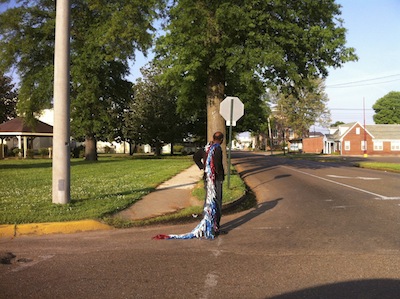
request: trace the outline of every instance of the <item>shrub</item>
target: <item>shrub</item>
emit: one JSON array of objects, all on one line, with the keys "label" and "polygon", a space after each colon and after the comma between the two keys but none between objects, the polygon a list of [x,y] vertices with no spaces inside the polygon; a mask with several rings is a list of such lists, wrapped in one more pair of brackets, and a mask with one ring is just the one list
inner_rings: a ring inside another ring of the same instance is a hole
[{"label": "shrub", "polygon": [[71,157],[74,158],[83,158],[84,156],[84,146],[81,145],[81,146],[76,147],[72,149],[71,150]]},{"label": "shrub", "polygon": [[21,152],[22,151],[18,148],[16,147],[11,150],[13,154],[13,156],[18,156]]},{"label": "shrub", "polygon": [[49,155],[49,151],[48,148],[40,148],[39,151],[40,156],[43,158]]},{"label": "shrub", "polygon": [[34,158],[34,150],[32,149],[27,149],[26,154],[27,158],[32,159]]},{"label": "shrub", "polygon": [[182,151],[184,148],[184,146],[180,145],[174,145],[173,150],[174,148],[174,152],[179,153],[177,152],[182,153]]},{"label": "shrub", "polygon": [[114,149],[113,148],[108,146],[104,146],[104,153],[107,154],[114,153]]}]

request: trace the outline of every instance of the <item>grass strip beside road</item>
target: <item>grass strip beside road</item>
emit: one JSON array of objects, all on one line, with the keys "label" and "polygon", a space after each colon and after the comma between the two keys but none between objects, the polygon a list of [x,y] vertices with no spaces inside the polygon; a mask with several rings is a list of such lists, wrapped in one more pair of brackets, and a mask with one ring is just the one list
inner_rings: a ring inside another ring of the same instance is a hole
[{"label": "grass strip beside road", "polygon": [[12,224],[69,221],[87,219],[100,219],[107,215],[117,212],[129,206],[142,197],[152,191],[160,184],[193,164],[191,157],[171,157],[153,158],[145,157],[133,158],[124,156],[124,158],[108,157],[100,157],[98,162],[89,162],[79,159],[71,159],[71,202],[64,205],[52,204],[52,169],[51,160],[45,159],[21,160],[6,160],[0,161],[0,224]]},{"label": "grass strip beside road", "polygon": [[374,169],[375,170],[388,171],[393,172],[400,173],[400,164],[398,163],[393,163],[373,162],[357,162],[359,163],[355,163],[355,166],[362,168]]},{"label": "grass strip beside road", "polygon": [[[118,156],[100,156],[98,162],[88,162],[81,159],[71,159],[71,202],[64,205],[52,204],[52,169],[51,160],[45,159],[21,160],[0,160],[0,220],[0,224],[15,224],[72,221],[87,219],[104,219],[107,223],[120,227],[174,221],[196,214],[201,214],[201,207],[191,207],[170,215],[137,223],[122,224],[114,223],[109,216],[131,205],[148,193],[155,190],[157,186],[193,164],[192,156],[163,156],[159,158],[147,156],[132,157],[122,155]],[[224,202],[229,202],[238,198],[245,193],[246,187],[238,175],[233,171],[230,188],[224,187]],[[205,197],[201,181],[193,193],[199,198],[200,206]]]}]

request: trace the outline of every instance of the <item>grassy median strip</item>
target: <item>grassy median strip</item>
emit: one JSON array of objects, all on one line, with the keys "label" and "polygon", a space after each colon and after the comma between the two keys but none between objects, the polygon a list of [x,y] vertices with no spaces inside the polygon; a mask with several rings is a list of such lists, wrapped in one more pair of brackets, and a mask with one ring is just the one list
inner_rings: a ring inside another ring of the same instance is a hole
[{"label": "grassy median strip", "polygon": [[392,163],[374,162],[357,162],[359,163],[355,163],[355,166],[362,168],[365,168],[377,170],[387,171],[400,173],[400,164],[398,163]]},{"label": "grassy median strip", "polygon": [[52,204],[52,174],[51,161],[44,159],[22,160],[6,160],[0,161],[0,224],[15,224],[41,222],[66,221],[86,219],[98,219],[128,207],[143,196],[154,190],[156,186],[193,164],[191,157],[164,157],[160,159],[144,157],[135,158],[123,156],[124,158],[107,157],[101,158],[96,162],[87,162],[80,159],[72,159],[71,164],[71,202],[65,205]]}]

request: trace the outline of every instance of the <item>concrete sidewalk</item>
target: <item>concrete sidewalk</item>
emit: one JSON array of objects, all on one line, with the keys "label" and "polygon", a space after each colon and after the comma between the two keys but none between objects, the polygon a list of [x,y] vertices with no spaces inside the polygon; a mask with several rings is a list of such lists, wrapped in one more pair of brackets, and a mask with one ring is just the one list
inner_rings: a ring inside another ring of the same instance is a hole
[{"label": "concrete sidewalk", "polygon": [[139,220],[152,218],[177,211],[181,209],[195,205],[203,205],[196,198],[192,197],[191,192],[196,185],[201,179],[204,172],[195,165],[192,166],[157,187],[155,191],[145,196],[139,201],[131,206],[131,207],[115,215],[115,217],[131,220]]}]

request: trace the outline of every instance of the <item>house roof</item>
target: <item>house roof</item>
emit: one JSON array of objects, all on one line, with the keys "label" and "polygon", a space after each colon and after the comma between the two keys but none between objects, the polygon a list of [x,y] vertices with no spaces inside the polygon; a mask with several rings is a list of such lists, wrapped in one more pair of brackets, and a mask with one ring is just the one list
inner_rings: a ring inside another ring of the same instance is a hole
[{"label": "house roof", "polygon": [[16,136],[20,135],[27,136],[53,136],[53,127],[45,123],[38,120],[34,120],[35,124],[32,126],[27,124],[22,117],[18,117],[8,121],[0,124],[0,136]]},{"label": "house roof", "polygon": [[[335,140],[335,141],[339,140],[345,131],[346,131],[354,125],[356,123],[349,123],[347,124],[343,124],[336,127],[332,127],[331,130],[332,133],[331,134],[327,134],[326,136],[328,139]],[[342,131],[345,130],[344,132]],[[334,130],[336,131],[333,131]]]},{"label": "house roof", "polygon": [[[366,125],[365,127],[368,134],[372,136],[372,138],[382,140],[400,140],[400,125],[396,124],[382,124],[376,125]],[[363,126],[357,122],[352,123],[344,124],[337,127],[335,132],[333,134],[327,135],[326,134],[327,138],[335,140],[339,140],[343,137],[358,123],[362,128]]]},{"label": "house roof", "polygon": [[395,140],[400,140],[400,125],[398,124],[380,124],[378,125],[366,125],[366,129],[373,135],[374,139]]}]

